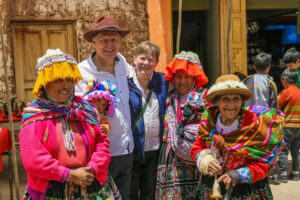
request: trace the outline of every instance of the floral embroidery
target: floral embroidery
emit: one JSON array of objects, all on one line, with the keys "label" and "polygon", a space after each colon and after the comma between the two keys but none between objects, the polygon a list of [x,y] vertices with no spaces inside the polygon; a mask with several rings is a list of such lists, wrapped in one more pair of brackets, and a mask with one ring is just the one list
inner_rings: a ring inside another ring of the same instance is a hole
[{"label": "floral embroidery", "polygon": [[247,167],[242,167],[244,168],[237,169],[236,172],[240,175],[241,179],[241,183],[251,183],[252,181],[251,173],[249,168]]}]

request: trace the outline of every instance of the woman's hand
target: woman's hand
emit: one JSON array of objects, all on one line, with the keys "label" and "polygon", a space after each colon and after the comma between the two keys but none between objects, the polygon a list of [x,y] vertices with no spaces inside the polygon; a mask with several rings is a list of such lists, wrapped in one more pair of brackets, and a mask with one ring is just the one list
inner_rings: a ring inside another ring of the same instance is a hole
[{"label": "woman's hand", "polygon": [[210,176],[221,175],[223,172],[222,168],[218,163],[216,160],[214,160],[210,162],[208,168],[208,173]]},{"label": "woman's hand", "polygon": [[89,167],[82,167],[80,168],[79,168],[71,170],[67,179],[67,181],[72,182],[83,187],[85,187],[89,185],[94,181],[94,177],[93,170]]},{"label": "woman's hand", "polygon": [[226,173],[226,174],[223,175],[219,177],[217,181],[220,183],[221,182],[223,182],[225,185],[227,190],[228,189],[229,189],[230,186],[235,186],[235,185],[231,177],[231,176]]}]

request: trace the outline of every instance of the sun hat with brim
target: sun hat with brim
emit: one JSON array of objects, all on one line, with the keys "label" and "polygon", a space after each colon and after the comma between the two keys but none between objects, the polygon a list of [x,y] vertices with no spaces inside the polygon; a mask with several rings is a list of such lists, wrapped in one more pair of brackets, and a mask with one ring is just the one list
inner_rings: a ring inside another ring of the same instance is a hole
[{"label": "sun hat with brim", "polygon": [[187,74],[196,77],[196,81],[195,85],[197,88],[201,88],[206,84],[208,83],[208,79],[206,75],[203,70],[202,65],[198,56],[198,55],[192,52],[188,51],[188,52],[183,51],[178,54],[177,53],[171,63],[169,63],[166,67],[166,72],[165,77],[168,81],[172,82],[175,75],[177,71],[181,70],[185,72]]},{"label": "sun hat with brim", "polygon": [[123,39],[130,31],[130,30],[122,28],[120,28],[120,27],[117,22],[116,22],[112,16],[104,16],[99,19],[93,24],[93,28],[85,33],[83,34],[84,39],[91,43],[92,42],[92,38],[97,34],[102,31],[118,31]]},{"label": "sun hat with brim", "polygon": [[209,90],[206,97],[207,102],[216,103],[214,102],[217,96],[227,95],[232,94],[239,94],[243,95],[243,100],[247,100],[251,98],[252,97],[252,93],[250,89],[242,82],[239,80],[238,76],[229,74],[227,75],[223,75],[217,78],[216,82],[215,83]]},{"label": "sun hat with brim", "polygon": [[105,114],[111,117],[113,117],[118,102],[118,98],[114,95],[116,95],[116,87],[113,85],[112,85],[110,81],[103,81],[99,83],[98,81],[94,80],[92,81],[87,81],[86,93],[83,96],[84,99],[90,102],[91,102],[94,100],[105,100],[108,102],[108,106],[105,112]]},{"label": "sun hat with brim", "polygon": [[79,80],[83,79],[78,68],[76,60],[70,55],[63,52],[59,49],[48,49],[45,55],[38,59],[36,67],[37,79],[34,86],[32,93],[35,97],[39,97],[43,94],[43,90],[42,89],[49,83],[55,81],[59,79],[72,79],[76,85]]}]

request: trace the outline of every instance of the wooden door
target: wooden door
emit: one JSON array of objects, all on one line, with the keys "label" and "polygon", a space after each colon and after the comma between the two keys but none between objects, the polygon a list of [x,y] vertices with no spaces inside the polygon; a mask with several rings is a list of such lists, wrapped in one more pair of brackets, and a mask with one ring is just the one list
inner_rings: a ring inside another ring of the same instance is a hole
[{"label": "wooden door", "polygon": [[247,32],[246,25],[246,0],[220,0],[220,32],[221,54],[221,70],[222,74],[233,73],[237,71],[247,74],[247,45],[246,36]]},{"label": "wooden door", "polygon": [[247,74],[247,41],[246,14],[246,0],[232,0],[232,50],[232,54],[233,68],[231,72],[232,73],[238,71]]},{"label": "wooden door", "polygon": [[35,68],[38,58],[44,54],[48,48],[59,48],[63,51],[72,55],[77,58],[76,36],[74,27],[74,23],[48,22],[31,22],[33,23],[25,22],[15,22],[13,28],[13,37],[14,59],[15,67],[16,89],[16,93],[19,100],[26,100],[26,102],[30,102],[33,98],[31,93],[36,79],[35,74]]}]

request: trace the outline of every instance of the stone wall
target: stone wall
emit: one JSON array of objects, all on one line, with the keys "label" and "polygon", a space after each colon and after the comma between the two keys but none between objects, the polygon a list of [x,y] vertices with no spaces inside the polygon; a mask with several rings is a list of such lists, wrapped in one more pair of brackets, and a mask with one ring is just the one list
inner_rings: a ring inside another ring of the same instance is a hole
[{"label": "stone wall", "polygon": [[91,27],[93,22],[98,18],[104,15],[113,15],[122,27],[130,28],[131,32],[125,39],[122,46],[121,51],[130,62],[132,59],[131,53],[133,48],[140,42],[149,39],[149,30],[147,8],[147,0],[55,0],[0,0],[0,26],[4,36],[3,44],[0,44],[0,98],[5,93],[3,61],[2,50],[7,54],[7,63],[10,88],[12,88],[12,93],[14,93],[15,83],[14,72],[13,53],[11,20],[17,18],[53,18],[57,19],[72,18],[76,18],[76,29],[78,54],[79,62],[88,56],[92,49],[89,43],[83,39],[83,33]]}]

